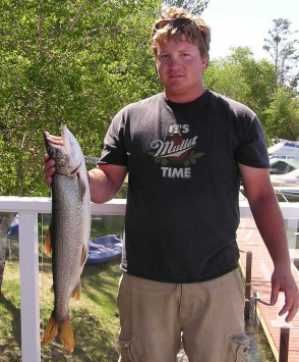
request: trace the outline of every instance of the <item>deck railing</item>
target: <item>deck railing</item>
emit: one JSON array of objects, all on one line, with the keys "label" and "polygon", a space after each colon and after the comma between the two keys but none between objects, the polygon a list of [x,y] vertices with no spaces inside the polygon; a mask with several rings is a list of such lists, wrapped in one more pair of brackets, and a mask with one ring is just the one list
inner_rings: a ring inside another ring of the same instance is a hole
[{"label": "deck railing", "polygon": [[[21,338],[22,362],[41,362],[40,337],[40,317],[39,294],[39,286],[38,277],[39,273],[38,236],[38,214],[51,214],[51,202],[49,198],[36,197],[34,198],[24,197],[2,196],[0,199],[0,212],[5,212],[18,213],[19,217],[19,252],[20,274],[21,296]],[[104,204],[92,204],[92,215],[98,215],[102,216],[109,215],[125,215],[126,200],[122,199],[114,199]],[[299,203],[280,203],[281,209],[285,218],[291,220],[299,220]],[[251,213],[247,201],[240,201],[240,213],[241,217],[251,217]]]}]

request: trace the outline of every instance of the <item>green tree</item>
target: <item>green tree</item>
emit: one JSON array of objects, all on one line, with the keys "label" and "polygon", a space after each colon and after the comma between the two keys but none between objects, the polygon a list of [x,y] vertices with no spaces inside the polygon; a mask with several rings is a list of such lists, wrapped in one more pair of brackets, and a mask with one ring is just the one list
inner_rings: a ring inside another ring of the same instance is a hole
[{"label": "green tree", "polygon": [[205,82],[208,87],[220,93],[246,104],[250,107],[263,119],[263,112],[270,104],[274,90],[276,86],[275,73],[273,65],[269,62],[265,60],[258,61],[254,59],[253,55],[248,48],[239,47],[232,50],[231,54],[227,57],[213,60],[209,66],[205,76]]},{"label": "green tree", "polygon": [[268,108],[264,113],[265,117],[268,136],[272,138],[282,138],[286,139],[295,140],[299,139],[299,99],[288,89],[283,87],[279,87],[274,94],[271,102]]},{"label": "green tree", "polygon": [[98,1],[82,0],[74,2],[70,0],[59,2],[55,0],[32,0],[24,2],[15,2],[4,0],[0,2],[1,39],[0,56],[0,73],[1,77],[0,90],[0,166],[1,174],[0,185],[0,194],[37,195],[45,194],[47,189],[42,180],[41,170],[42,156],[44,151],[42,131],[46,129],[53,133],[57,133],[61,124],[65,122],[74,133],[81,144],[85,154],[96,155],[100,153],[103,136],[112,117],[118,109],[128,103],[151,94],[159,89],[149,45],[151,25],[160,7],[160,1],[156,0]]},{"label": "green tree", "polygon": [[298,49],[299,41],[297,35],[299,31],[291,31],[291,22],[287,19],[279,18],[273,20],[273,27],[268,32],[268,37],[264,39],[264,44],[263,48],[269,53],[274,63],[277,80],[277,85],[287,85],[294,89],[297,87],[299,78],[299,70],[298,66],[299,54],[299,47]]},{"label": "green tree", "polygon": [[208,6],[209,0],[164,0],[162,4],[169,6],[174,6],[181,7],[186,9],[192,13],[197,15],[202,14],[202,13],[206,8]]}]

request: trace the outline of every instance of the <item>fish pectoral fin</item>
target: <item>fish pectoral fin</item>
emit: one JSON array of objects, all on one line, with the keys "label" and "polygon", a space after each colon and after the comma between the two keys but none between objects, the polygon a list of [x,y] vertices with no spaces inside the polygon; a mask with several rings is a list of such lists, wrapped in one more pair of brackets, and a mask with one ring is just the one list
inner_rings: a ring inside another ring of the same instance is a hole
[{"label": "fish pectoral fin", "polygon": [[67,352],[71,353],[74,351],[75,345],[75,340],[73,330],[69,319],[68,319],[59,324],[59,338],[64,347]]},{"label": "fish pectoral fin", "polygon": [[53,316],[52,316],[49,321],[43,335],[42,342],[43,345],[50,343],[56,337],[58,333],[58,325],[56,321]]},{"label": "fish pectoral fin", "polygon": [[46,255],[50,257],[52,254],[52,249],[51,236],[50,227],[49,229],[46,233],[45,237],[44,252]]},{"label": "fish pectoral fin", "polygon": [[85,263],[87,259],[88,255],[87,247],[84,244],[82,247],[81,261],[81,265],[82,267]]},{"label": "fish pectoral fin", "polygon": [[75,299],[75,300],[79,300],[80,299],[81,289],[80,283],[79,282],[78,286],[76,286],[72,293],[71,297]]}]

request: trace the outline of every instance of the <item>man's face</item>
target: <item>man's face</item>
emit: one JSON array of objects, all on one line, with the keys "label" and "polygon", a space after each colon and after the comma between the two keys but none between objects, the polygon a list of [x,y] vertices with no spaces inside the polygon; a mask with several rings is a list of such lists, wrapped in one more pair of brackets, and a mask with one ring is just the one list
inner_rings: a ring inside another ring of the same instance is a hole
[{"label": "man's face", "polygon": [[203,88],[202,79],[203,73],[206,68],[208,63],[208,59],[201,56],[200,52],[197,46],[185,40],[180,40],[170,39],[170,40],[157,46],[156,59],[156,66],[159,76],[161,82],[165,88],[166,94],[169,98],[179,102],[189,101],[194,99],[201,95]]}]

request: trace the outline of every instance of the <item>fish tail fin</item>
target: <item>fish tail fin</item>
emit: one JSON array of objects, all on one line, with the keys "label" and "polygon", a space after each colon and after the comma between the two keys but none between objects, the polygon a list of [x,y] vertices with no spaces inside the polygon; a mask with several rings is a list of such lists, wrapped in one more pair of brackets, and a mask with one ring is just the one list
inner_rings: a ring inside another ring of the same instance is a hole
[{"label": "fish tail fin", "polygon": [[46,327],[42,340],[42,344],[45,345],[51,342],[57,336],[58,332],[58,325],[56,321],[52,315]]},{"label": "fish tail fin", "polygon": [[72,293],[72,295],[71,295],[75,300],[79,300],[80,299],[80,295],[81,287],[79,283]]},{"label": "fish tail fin", "polygon": [[75,345],[75,340],[73,330],[69,319],[66,320],[60,323],[58,335],[60,340],[64,347],[67,352],[71,353],[74,351]]},{"label": "fish tail fin", "polygon": [[49,229],[46,234],[45,236],[44,253],[48,256],[50,257],[52,253],[52,247],[51,238],[51,234],[50,229]]}]

